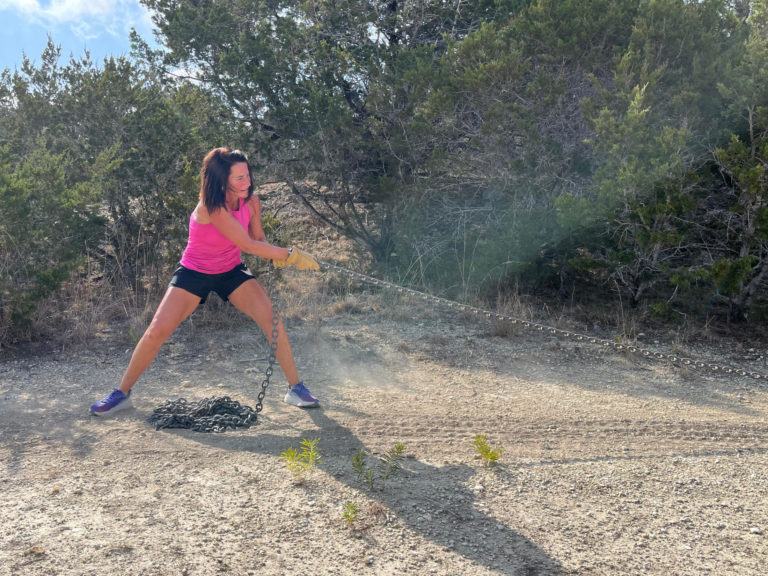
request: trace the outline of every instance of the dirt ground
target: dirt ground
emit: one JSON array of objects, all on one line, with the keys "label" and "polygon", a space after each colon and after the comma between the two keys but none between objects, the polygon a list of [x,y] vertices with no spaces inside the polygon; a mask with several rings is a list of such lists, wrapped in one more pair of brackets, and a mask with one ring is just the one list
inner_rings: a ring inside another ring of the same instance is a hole
[{"label": "dirt ground", "polygon": [[[331,306],[312,321],[288,315],[288,327],[302,377],[322,401],[321,409],[301,410],[281,403],[286,383],[277,370],[257,427],[211,435],[184,430],[155,430],[146,419],[166,399],[227,395],[253,407],[264,368],[265,340],[246,322],[211,322],[198,312],[177,331],[133,392],[134,407],[109,418],[90,417],[87,407],[116,385],[129,359],[130,341],[108,331],[81,349],[0,357],[0,575],[383,575],[420,574],[459,575],[628,575],[763,575],[768,564],[768,390],[765,380],[717,376],[521,330],[502,335],[485,320],[412,302],[359,293]],[[370,467],[399,441],[407,448],[402,470],[383,486],[359,480],[351,461],[363,449]],[[732,364],[768,373],[768,357],[761,350],[724,346],[691,351],[699,358],[724,358]],[[317,439],[322,461],[301,480],[289,470],[281,454],[305,440]],[[486,467],[473,441],[478,433],[503,451],[498,467]],[[662,350],[667,343],[645,342]]]}]

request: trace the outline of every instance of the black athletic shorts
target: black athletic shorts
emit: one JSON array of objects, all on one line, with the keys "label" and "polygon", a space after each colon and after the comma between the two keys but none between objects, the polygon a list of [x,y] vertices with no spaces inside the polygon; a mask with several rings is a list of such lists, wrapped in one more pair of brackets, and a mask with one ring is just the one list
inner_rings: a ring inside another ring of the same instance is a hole
[{"label": "black athletic shorts", "polygon": [[192,270],[179,265],[169,284],[183,289],[201,298],[201,304],[205,302],[208,295],[211,291],[215,292],[226,302],[230,294],[242,284],[248,280],[254,278],[249,269],[242,263],[229,271],[217,274],[207,274]]}]

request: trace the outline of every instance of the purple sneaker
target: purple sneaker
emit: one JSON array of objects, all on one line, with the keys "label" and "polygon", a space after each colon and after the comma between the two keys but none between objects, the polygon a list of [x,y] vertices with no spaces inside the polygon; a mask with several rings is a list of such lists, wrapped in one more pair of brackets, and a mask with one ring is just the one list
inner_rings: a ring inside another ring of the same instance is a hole
[{"label": "purple sneaker", "polygon": [[130,391],[126,394],[116,388],[107,396],[90,407],[90,414],[100,416],[114,413],[125,408],[129,408],[132,404],[130,400]]},{"label": "purple sneaker", "polygon": [[290,388],[288,392],[284,398],[284,402],[299,407],[306,408],[319,406],[319,400],[311,394],[311,393],[302,382],[300,382]]}]

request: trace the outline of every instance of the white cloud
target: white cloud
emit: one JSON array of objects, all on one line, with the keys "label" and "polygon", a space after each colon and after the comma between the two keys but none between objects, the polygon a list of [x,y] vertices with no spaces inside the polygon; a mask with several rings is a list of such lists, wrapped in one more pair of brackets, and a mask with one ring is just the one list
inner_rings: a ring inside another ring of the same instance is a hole
[{"label": "white cloud", "polygon": [[70,28],[77,38],[84,40],[92,40],[100,37],[101,33],[88,23],[81,21],[79,22],[74,22],[70,24]]},{"label": "white cloud", "polygon": [[132,27],[145,34],[151,27],[148,11],[135,0],[0,0],[0,11],[11,10],[28,22],[51,28],[55,28],[61,25],[68,25],[74,34],[83,40],[95,39],[105,33],[114,36],[124,35]]},{"label": "white cloud", "polygon": [[13,9],[23,14],[32,13],[40,9],[39,4],[36,0],[0,0],[0,10]]},{"label": "white cloud", "polygon": [[[16,11],[19,15],[28,17],[32,20],[41,20],[52,24],[79,21],[89,17],[101,19],[117,9],[119,4],[126,4],[125,0],[97,0],[90,2],[86,0],[54,0],[43,2],[36,0],[0,0],[0,10],[10,9]],[[136,2],[128,2],[133,4]]]}]

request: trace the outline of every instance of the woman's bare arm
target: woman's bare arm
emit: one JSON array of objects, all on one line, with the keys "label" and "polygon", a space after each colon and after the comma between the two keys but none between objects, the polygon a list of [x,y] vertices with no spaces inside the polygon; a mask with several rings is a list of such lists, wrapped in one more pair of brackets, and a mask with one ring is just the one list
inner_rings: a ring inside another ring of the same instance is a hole
[{"label": "woman's bare arm", "polygon": [[263,228],[261,218],[261,210],[259,198],[254,194],[248,202],[251,213],[251,218],[249,226],[249,234],[251,238],[257,241],[266,242],[266,237]]},{"label": "woman's bare arm", "polygon": [[[204,223],[205,218],[215,226],[217,230],[238,247],[243,252],[267,259],[285,260],[289,254],[289,249],[274,246],[263,240],[256,240],[250,235],[251,230],[246,231],[238,221],[227,210],[223,208],[211,213],[202,205],[198,205],[196,212],[200,217],[197,221]],[[255,220],[252,213],[251,221]],[[259,229],[262,227],[259,222]]]}]

